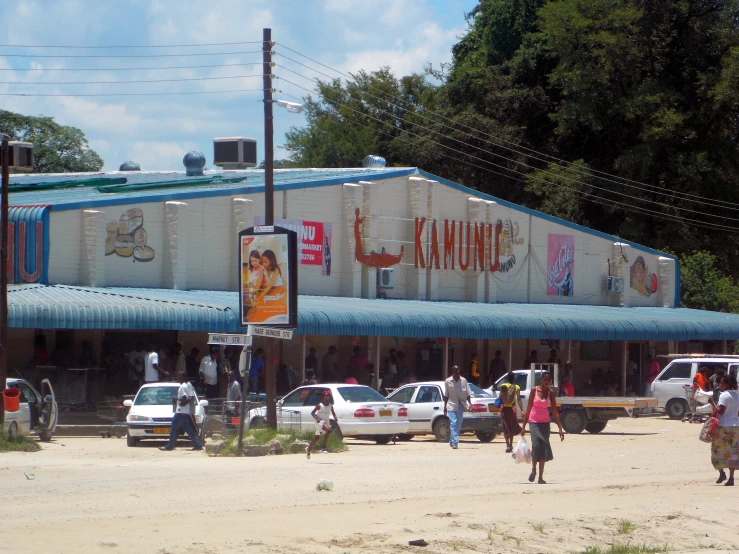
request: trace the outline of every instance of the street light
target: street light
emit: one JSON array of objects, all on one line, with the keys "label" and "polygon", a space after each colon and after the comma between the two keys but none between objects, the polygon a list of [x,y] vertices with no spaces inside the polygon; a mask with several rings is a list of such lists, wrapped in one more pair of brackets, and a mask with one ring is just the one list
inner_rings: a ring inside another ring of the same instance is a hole
[{"label": "street light", "polygon": [[300,114],[303,109],[303,105],[299,103],[292,102],[281,100],[276,100],[275,103],[279,106],[287,109],[288,112],[296,114]]}]

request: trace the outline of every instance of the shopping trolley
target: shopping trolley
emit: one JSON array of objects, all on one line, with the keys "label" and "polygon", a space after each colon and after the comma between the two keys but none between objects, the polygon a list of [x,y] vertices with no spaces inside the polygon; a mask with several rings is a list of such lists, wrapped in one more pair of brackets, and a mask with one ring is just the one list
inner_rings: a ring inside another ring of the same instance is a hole
[{"label": "shopping trolley", "polygon": [[704,423],[713,410],[713,406],[709,403],[712,398],[712,394],[691,385],[684,385],[685,395],[687,406],[686,412],[682,419],[683,422],[687,421],[693,423]]},{"label": "shopping trolley", "polygon": [[129,409],[129,407],[123,405],[123,401],[127,399],[133,399],[133,396],[113,397],[106,396],[105,399],[96,403],[96,414],[98,418],[105,420],[110,421],[110,425],[107,431],[100,432],[103,438],[109,438],[114,435],[119,439],[126,434],[126,419]]}]

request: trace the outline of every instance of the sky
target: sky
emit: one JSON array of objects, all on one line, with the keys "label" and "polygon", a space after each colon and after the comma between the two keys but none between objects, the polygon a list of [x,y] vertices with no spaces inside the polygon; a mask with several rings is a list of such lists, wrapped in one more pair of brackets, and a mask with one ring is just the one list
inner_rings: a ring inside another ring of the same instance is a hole
[{"label": "sky", "polygon": [[[284,58],[291,57],[329,75],[339,75],[285,49],[283,45],[343,73],[389,66],[398,76],[421,71],[425,65],[451,61],[450,49],[467,28],[464,15],[475,7],[477,0],[209,0],[24,0],[20,2],[2,1],[4,29],[0,44],[0,94],[82,94],[204,92],[208,94],[51,97],[27,96],[0,96],[0,108],[22,114],[52,116],[61,124],[78,127],[86,134],[92,148],[105,160],[105,171],[115,170],[126,160],[138,162],[143,170],[181,170],[183,154],[191,150],[202,151],[210,168],[213,154],[212,139],[219,136],[243,136],[258,139],[258,160],[262,160],[264,143],[261,65],[262,28],[270,27],[275,44],[275,99],[293,100],[308,93],[284,79],[310,89],[312,79],[325,77]],[[288,128],[305,125],[305,118],[275,106],[275,158],[286,158],[289,153],[281,146]],[[144,46],[148,48],[61,48],[57,46]],[[188,45],[253,42],[257,43],[192,47]],[[175,82],[135,83],[129,82],[171,79]],[[93,84],[97,81],[117,81],[113,84]],[[186,69],[161,69],[182,66]],[[285,70],[297,71],[302,77]],[[124,68],[146,68],[120,71]]]}]

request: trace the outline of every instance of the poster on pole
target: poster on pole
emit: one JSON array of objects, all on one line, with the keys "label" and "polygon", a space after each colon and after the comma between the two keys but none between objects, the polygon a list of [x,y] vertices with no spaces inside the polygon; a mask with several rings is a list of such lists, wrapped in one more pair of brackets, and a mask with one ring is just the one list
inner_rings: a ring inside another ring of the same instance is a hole
[{"label": "poster on pole", "polygon": [[548,234],[548,241],[547,272],[547,295],[573,297],[575,240],[573,235]]},{"label": "poster on pole", "polygon": [[263,326],[297,327],[297,232],[277,226],[255,226],[239,232],[239,269],[241,320],[242,326],[258,324]]},{"label": "poster on pole", "polygon": [[[319,222],[287,219],[275,219],[275,224],[296,232],[298,241],[299,264],[304,265],[320,265],[322,275],[326,276],[330,275],[331,265],[332,224]],[[254,226],[264,225],[264,216],[254,216]]]}]

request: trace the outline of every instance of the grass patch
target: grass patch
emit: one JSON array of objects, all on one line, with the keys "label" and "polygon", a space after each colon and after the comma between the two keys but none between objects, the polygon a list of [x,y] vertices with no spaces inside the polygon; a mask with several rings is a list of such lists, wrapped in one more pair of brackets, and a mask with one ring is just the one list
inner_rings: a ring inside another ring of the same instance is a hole
[{"label": "grass patch", "polygon": [[[301,431],[289,428],[275,430],[273,429],[253,429],[244,431],[244,445],[265,445],[270,443],[275,440],[279,441],[285,453],[289,453],[290,445],[296,442],[311,442],[314,436],[314,432],[307,430]],[[238,433],[228,433],[225,438],[225,442],[218,456],[238,456]],[[328,437],[327,448],[330,453],[344,452],[347,448],[342,440],[333,434]],[[323,442],[322,437],[316,445],[317,449],[321,449]]]},{"label": "grass patch", "polygon": [[537,523],[539,524],[532,524],[532,528],[536,531],[543,534],[544,533],[545,525],[541,523]]},{"label": "grass patch", "polygon": [[617,526],[617,532],[623,535],[630,534],[634,532],[636,528],[636,526],[633,522],[629,520],[624,519],[618,521]]},{"label": "grass patch", "polygon": [[613,543],[605,547],[595,546],[588,547],[583,551],[578,554],[660,554],[667,553],[670,549],[666,546],[655,546],[644,544],[620,543]]},{"label": "grass patch", "polygon": [[24,435],[9,436],[7,432],[3,430],[0,430],[0,452],[35,452],[41,450],[41,447],[34,438]]}]

